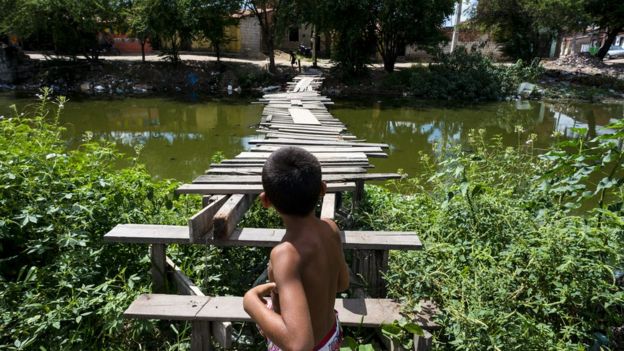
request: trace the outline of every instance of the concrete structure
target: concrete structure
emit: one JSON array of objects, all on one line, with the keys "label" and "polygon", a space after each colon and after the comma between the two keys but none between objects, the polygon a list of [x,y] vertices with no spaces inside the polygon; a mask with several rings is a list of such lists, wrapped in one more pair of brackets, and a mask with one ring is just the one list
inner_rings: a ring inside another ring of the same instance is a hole
[{"label": "concrete structure", "polygon": [[[458,33],[457,47],[464,47],[469,51],[475,50],[492,59],[497,60],[501,58],[503,54],[498,43],[494,42],[488,33],[479,31],[474,29],[460,29]],[[405,58],[408,59],[413,60],[429,58],[428,54],[414,45],[408,45],[405,50]],[[449,41],[441,47],[444,53],[451,53],[451,41],[453,33],[453,27],[447,27],[442,30]]]}]

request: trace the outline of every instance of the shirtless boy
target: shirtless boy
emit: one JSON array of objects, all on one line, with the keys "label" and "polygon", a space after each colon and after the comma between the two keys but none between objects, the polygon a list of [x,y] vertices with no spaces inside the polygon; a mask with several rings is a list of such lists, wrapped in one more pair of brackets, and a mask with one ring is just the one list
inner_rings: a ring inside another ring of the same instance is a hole
[{"label": "shirtless boy", "polygon": [[[269,350],[338,350],[343,337],[334,307],[336,293],[348,289],[349,279],[338,228],[333,221],[315,218],[314,210],[320,196],[324,195],[327,186],[321,181],[321,166],[314,156],[301,148],[283,147],[271,154],[264,165],[262,176],[264,192],[260,194],[260,200],[265,207],[274,206],[282,218],[286,228],[286,233],[281,243],[271,251],[269,266],[269,283],[256,286],[244,295],[244,309],[258,325],[268,340]],[[264,299],[271,294],[269,303]]]}]

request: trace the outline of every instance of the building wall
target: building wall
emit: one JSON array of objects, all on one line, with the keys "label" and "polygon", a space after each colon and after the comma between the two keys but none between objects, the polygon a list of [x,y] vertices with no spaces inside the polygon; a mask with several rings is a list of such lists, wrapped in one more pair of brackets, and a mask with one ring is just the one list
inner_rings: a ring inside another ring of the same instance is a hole
[{"label": "building wall", "polygon": [[[141,47],[140,42],[138,39],[130,37],[124,34],[114,34],[113,37],[113,47],[118,50],[122,54],[141,54]],[[145,54],[149,54],[152,53],[152,49],[151,45],[148,40],[145,45]]]},{"label": "building wall", "polygon": [[261,29],[257,19],[253,16],[247,16],[240,19],[239,25],[240,35],[240,55],[247,57],[261,57],[263,49],[262,46],[262,38]]},{"label": "building wall", "polygon": [[[469,51],[475,50],[492,59],[497,60],[502,58],[502,52],[499,45],[490,38],[488,34],[479,31],[465,29],[459,31],[457,47],[464,47]],[[406,47],[405,57],[409,59],[422,59],[429,58],[428,54],[422,50],[419,50],[417,46],[410,45]],[[448,39],[448,42],[442,46],[442,50],[445,54],[450,52],[452,33],[452,28],[443,30]]]}]

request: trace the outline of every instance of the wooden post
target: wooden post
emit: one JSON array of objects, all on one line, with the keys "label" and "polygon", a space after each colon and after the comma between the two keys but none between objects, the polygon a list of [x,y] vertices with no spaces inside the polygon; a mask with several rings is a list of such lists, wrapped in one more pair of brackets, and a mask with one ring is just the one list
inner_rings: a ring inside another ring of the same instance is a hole
[{"label": "wooden post", "polygon": [[423,336],[415,335],[414,336],[414,351],[426,351],[430,349],[432,345],[432,334],[427,331],[428,330],[423,330],[424,334]]},{"label": "wooden post", "polygon": [[152,287],[152,291],[156,293],[166,293],[166,244],[152,244],[150,247],[151,273],[153,286]]},{"label": "wooden post", "polygon": [[383,275],[388,269],[388,250],[353,250],[352,263],[352,270],[357,275],[361,275],[367,285],[367,295],[374,298],[385,297],[387,292],[385,282],[383,279]]},{"label": "wooden post", "polygon": [[360,203],[364,196],[364,180],[356,180],[355,183],[356,187],[354,192],[353,193],[352,205],[354,209],[358,208]]},{"label": "wooden post", "polygon": [[192,321],[191,344],[191,351],[208,351],[212,350],[210,338],[211,334],[210,322],[202,321]]}]

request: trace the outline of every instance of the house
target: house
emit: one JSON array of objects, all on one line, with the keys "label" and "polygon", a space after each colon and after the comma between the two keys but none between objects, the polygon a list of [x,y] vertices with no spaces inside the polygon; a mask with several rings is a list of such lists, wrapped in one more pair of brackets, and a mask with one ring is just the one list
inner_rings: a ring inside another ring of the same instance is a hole
[{"label": "house", "polygon": [[[231,15],[239,21],[236,25],[225,27],[226,34],[229,39],[228,43],[222,48],[223,53],[252,58],[265,58],[265,52],[264,39],[258,19],[251,11],[245,10],[244,12]],[[289,28],[288,32],[276,42],[275,48],[286,52],[298,50],[300,43],[311,48],[311,44],[312,31],[311,26],[300,25]],[[211,43],[207,40],[196,40],[192,42],[191,49],[196,50],[213,51]],[[318,44],[319,50],[322,54],[321,46],[325,40],[319,40]]]},{"label": "house", "polygon": [[[607,37],[607,33],[596,26],[592,26],[587,28],[583,33],[573,33],[563,38],[560,52],[560,56],[566,56],[575,53],[586,53],[593,49],[596,50],[602,46]],[[624,32],[620,32],[612,45],[620,46],[624,45]]]}]

